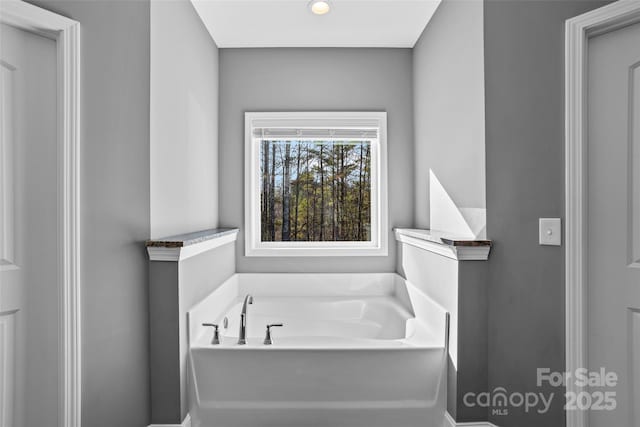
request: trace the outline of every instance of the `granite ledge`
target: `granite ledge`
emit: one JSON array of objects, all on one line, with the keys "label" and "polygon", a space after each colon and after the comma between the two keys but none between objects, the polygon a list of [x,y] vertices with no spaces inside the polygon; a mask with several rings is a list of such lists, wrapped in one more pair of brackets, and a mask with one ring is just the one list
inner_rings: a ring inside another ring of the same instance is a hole
[{"label": "granite ledge", "polygon": [[467,238],[463,237],[455,236],[449,233],[425,229],[396,228],[394,231],[399,234],[436,243],[443,244],[450,246],[461,247],[469,247],[492,246],[492,240]]},{"label": "granite ledge", "polygon": [[166,237],[156,240],[152,239],[145,242],[146,247],[180,248],[190,246],[237,233],[240,230],[237,228],[216,228]]},{"label": "granite ledge", "polygon": [[395,228],[394,230],[397,242],[405,243],[427,251],[459,261],[474,261],[487,260],[492,246],[492,241],[484,239],[477,239],[466,237],[461,237],[448,233],[424,229]]}]

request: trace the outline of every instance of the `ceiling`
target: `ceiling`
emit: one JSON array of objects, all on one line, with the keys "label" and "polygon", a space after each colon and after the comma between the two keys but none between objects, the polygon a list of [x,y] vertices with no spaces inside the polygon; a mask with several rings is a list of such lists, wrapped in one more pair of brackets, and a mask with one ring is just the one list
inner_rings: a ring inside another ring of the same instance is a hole
[{"label": "ceiling", "polygon": [[318,16],[311,13],[307,0],[191,0],[206,27],[220,48],[267,47],[379,47],[412,48],[439,5],[440,0],[330,0],[331,10],[327,15]]}]

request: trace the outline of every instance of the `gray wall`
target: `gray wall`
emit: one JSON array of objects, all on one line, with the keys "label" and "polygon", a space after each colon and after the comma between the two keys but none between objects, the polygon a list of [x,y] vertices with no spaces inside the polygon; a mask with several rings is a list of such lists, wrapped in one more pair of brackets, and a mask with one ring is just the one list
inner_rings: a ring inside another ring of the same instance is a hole
[{"label": "gray wall", "polygon": [[413,67],[415,150],[415,227],[430,228],[429,186],[429,169],[433,171],[458,207],[467,208],[485,208],[485,159],[484,96],[483,15],[483,2],[472,0],[443,0],[413,50],[414,63]]},{"label": "gray wall", "polygon": [[81,274],[82,286],[82,425],[92,427],[140,427],[149,424],[148,330],[147,264],[145,251],[141,244],[149,235],[149,2],[77,1],[38,0],[33,3],[81,22],[82,66],[81,228],[82,240]]},{"label": "gray wall", "polygon": [[[221,49],[220,54],[220,126],[219,177],[221,183],[219,203],[220,226],[241,227],[237,248],[237,267],[239,272],[285,272],[289,271],[320,272],[391,272],[395,270],[395,248],[391,227],[411,225],[413,221],[413,161],[412,52],[407,49],[317,49]],[[389,219],[389,257],[262,258],[244,257],[244,112],[249,111],[388,111]]]},{"label": "gray wall", "polygon": [[454,415],[457,422],[483,421],[487,419],[487,409],[480,407],[470,407],[464,404],[464,397],[466,393],[472,392],[477,395],[482,392],[487,391],[488,383],[488,346],[487,277],[489,266],[486,261],[459,261],[458,280],[458,326],[459,330],[458,343],[458,353],[456,397],[457,409]]},{"label": "gray wall", "polygon": [[218,176],[217,169],[218,143],[218,49],[189,0],[151,1],[151,37],[150,111],[151,189],[151,239],[217,227],[218,217]]},{"label": "gray wall", "polygon": [[504,387],[510,392],[540,391],[557,393],[552,410],[544,416],[531,411],[526,415],[522,409],[510,408],[508,417],[492,416],[490,420],[501,427],[561,426],[565,424],[561,389],[541,390],[536,387],[536,368],[544,367],[563,372],[565,367],[564,306],[564,248],[538,245],[538,217],[563,217],[564,159],[563,81],[564,77],[564,20],[600,6],[605,3],[585,1],[491,1],[485,1],[486,144],[487,152],[487,211],[489,235],[495,243],[489,261],[489,388]]}]

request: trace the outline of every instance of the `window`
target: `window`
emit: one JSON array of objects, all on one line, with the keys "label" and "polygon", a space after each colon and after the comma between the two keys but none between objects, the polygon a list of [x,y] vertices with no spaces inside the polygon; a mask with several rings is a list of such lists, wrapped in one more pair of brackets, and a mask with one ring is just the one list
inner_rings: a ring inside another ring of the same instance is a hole
[{"label": "window", "polygon": [[387,255],[388,235],[387,217],[386,112],[346,113],[245,113],[245,221],[246,225],[245,252],[246,256],[310,256]]}]

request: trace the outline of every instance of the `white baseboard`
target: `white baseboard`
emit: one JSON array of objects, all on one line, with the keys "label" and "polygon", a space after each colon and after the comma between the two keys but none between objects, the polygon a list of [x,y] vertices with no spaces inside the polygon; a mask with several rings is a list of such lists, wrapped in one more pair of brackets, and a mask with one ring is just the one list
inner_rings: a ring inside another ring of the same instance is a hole
[{"label": "white baseboard", "polygon": [[190,415],[187,415],[181,424],[152,424],[147,427],[191,427],[191,420]]},{"label": "white baseboard", "polygon": [[457,423],[451,416],[448,412],[445,412],[445,418],[444,427],[499,427],[489,422],[465,422]]}]

